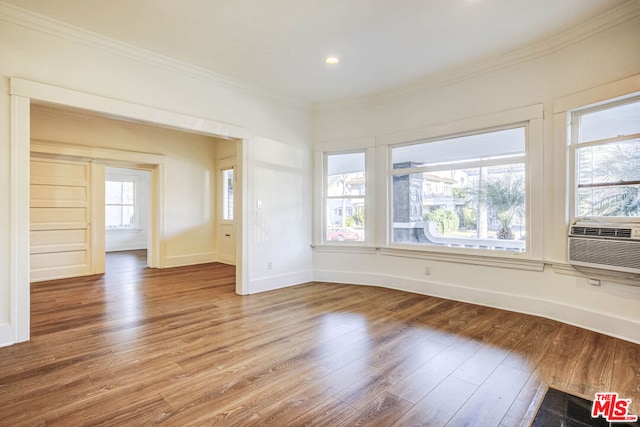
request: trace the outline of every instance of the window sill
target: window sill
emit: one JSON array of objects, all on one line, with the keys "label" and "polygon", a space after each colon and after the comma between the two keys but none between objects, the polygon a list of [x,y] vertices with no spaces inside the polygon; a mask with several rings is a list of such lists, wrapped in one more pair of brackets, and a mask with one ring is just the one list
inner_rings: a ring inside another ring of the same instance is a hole
[{"label": "window sill", "polygon": [[446,262],[486,266],[515,269],[542,272],[544,269],[544,262],[539,260],[521,259],[514,257],[508,257],[499,255],[456,253],[453,252],[449,253],[437,251],[418,250],[395,248],[380,248],[380,255],[430,260]]},{"label": "window sill", "polygon": [[314,251],[324,253],[343,253],[366,254],[375,254],[379,248],[373,246],[350,244],[346,244],[333,244],[311,245],[311,247]]},{"label": "window sill", "polygon": [[132,232],[136,232],[138,233],[143,231],[143,229],[139,228],[107,228],[106,231],[108,233],[113,233]]},{"label": "window sill", "polygon": [[400,248],[384,248],[371,246],[311,245],[315,252],[326,253],[379,254],[383,256],[391,256],[405,258],[421,259],[462,264],[466,264],[523,270],[542,272],[545,264],[543,261],[527,259],[522,259],[482,254],[484,255],[456,253],[449,253],[421,250],[416,250]]}]

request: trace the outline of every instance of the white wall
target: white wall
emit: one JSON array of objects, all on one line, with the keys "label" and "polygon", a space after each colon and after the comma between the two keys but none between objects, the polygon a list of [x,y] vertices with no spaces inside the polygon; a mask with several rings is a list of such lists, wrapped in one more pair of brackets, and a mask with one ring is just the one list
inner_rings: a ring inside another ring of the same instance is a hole
[{"label": "white wall", "polygon": [[[231,125],[245,130],[254,153],[291,147],[303,164],[308,164],[311,154],[311,114],[305,106],[257,91],[242,85],[225,82],[203,71],[55,23],[0,3],[0,123],[11,124],[9,85],[9,77],[16,76],[24,79],[187,115],[195,122],[200,118]],[[311,278],[310,230],[310,200],[308,195],[312,179],[307,170],[300,168],[290,171],[285,180],[275,177],[276,187],[256,189],[255,176],[272,172],[272,166],[249,153],[243,166],[248,180],[245,196],[253,205],[258,196],[269,205],[276,205],[281,193],[288,193],[291,212],[299,220],[292,224],[286,216],[269,216],[269,227],[287,228],[298,237],[282,246],[276,241],[253,241],[259,234],[254,223],[246,223],[244,231],[248,237],[245,256],[258,265],[266,265],[268,254],[275,266],[294,265],[296,270],[306,272],[305,278]],[[1,126],[0,134],[0,345],[14,342],[16,333],[11,311],[12,292],[10,260],[10,222],[11,180],[10,126]],[[182,193],[185,185],[200,185],[205,178],[200,171],[187,172],[183,180],[172,180],[172,173],[167,173],[167,191],[171,194],[169,215],[181,216],[180,204],[193,201]],[[167,248],[167,256],[180,256],[193,247],[187,243],[194,230],[165,220],[170,238],[176,238]],[[242,279],[249,284],[273,277],[271,273],[257,269]],[[188,167],[177,148],[174,166],[181,171]],[[206,207],[202,198],[198,203],[202,215]],[[198,221],[196,217],[188,216],[187,222]],[[120,143],[120,148],[132,148]],[[204,246],[196,250],[208,251]],[[29,286],[25,282],[17,286]]]},{"label": "white wall", "polygon": [[300,179],[301,175],[311,177],[311,156],[307,150],[282,143],[258,138],[249,148],[249,162],[256,168],[252,171],[248,185],[254,191],[247,207],[248,223],[252,225],[249,239],[252,243],[252,251],[249,260],[250,277],[260,277],[250,284],[250,293],[311,281],[312,277],[310,265],[312,260],[310,250],[311,226],[310,219],[312,199],[310,182],[306,179]]},{"label": "white wall", "polygon": [[[565,251],[567,222],[561,205],[565,199],[564,158],[554,157],[554,150],[559,144],[561,153],[567,141],[556,139],[553,122],[554,102],[559,98],[640,74],[640,18],[636,17],[601,32],[593,31],[593,35],[573,44],[569,43],[550,49],[551,53],[472,75],[444,84],[435,84],[409,93],[321,106],[315,116],[315,141],[327,145],[334,141],[372,138],[377,141],[393,134],[537,104],[544,104],[544,180],[533,185],[543,186],[544,198],[535,202],[543,204],[543,229],[533,231],[545,236],[543,260],[547,263],[543,272],[538,272],[389,256],[378,253],[364,254],[318,251],[314,253],[315,279],[355,283],[368,283],[496,306],[550,317],[635,341],[640,343],[640,287],[626,286],[607,282],[598,287],[589,286],[586,278],[560,274],[551,267],[552,263],[566,263]],[[425,266],[432,266],[431,276],[425,276]],[[384,188],[378,188],[377,197],[384,197]]]},{"label": "white wall", "polygon": [[147,249],[148,244],[149,222],[150,192],[150,172],[141,170],[119,168],[107,167],[105,171],[105,181],[119,181],[123,179],[135,179],[138,184],[136,190],[136,206],[139,210],[136,212],[137,222],[133,229],[128,229],[114,230],[106,229],[105,234],[105,248],[106,252]]}]

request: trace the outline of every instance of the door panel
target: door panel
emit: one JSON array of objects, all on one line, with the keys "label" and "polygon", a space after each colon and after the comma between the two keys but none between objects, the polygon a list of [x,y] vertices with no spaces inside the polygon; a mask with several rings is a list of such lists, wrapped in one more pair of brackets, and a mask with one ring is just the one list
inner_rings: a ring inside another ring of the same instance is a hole
[{"label": "door panel", "polygon": [[89,162],[39,158],[34,155],[31,160],[30,207],[30,221],[31,225],[30,242],[31,282],[92,274],[91,264],[90,201],[91,166]]},{"label": "door panel", "polygon": [[220,224],[219,231],[220,229],[219,248],[219,261],[224,263],[229,264],[235,265],[235,224],[223,223],[225,224]]},{"label": "door panel", "polygon": [[218,260],[223,263],[235,265],[236,240],[234,214],[235,165],[231,165],[221,169],[220,178],[221,178],[220,195],[220,207],[218,215],[219,219],[218,234]]}]

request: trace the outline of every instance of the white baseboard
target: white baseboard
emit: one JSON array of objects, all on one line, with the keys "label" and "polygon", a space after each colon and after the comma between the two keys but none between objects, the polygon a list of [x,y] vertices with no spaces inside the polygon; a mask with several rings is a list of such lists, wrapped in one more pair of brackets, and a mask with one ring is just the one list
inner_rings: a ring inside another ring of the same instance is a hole
[{"label": "white baseboard", "polygon": [[8,346],[14,344],[14,343],[11,325],[7,323],[2,323],[4,324],[0,324],[0,347]]},{"label": "white baseboard", "polygon": [[548,318],[603,334],[640,344],[640,322],[604,313],[597,312],[574,306],[538,298],[448,284],[380,274],[322,270],[315,270],[314,280],[328,282],[361,285],[369,285],[438,297]]},{"label": "white baseboard", "polygon": [[185,255],[165,257],[164,262],[162,265],[162,268],[170,268],[175,267],[192,265],[215,262],[217,261],[217,252],[211,252],[209,253],[202,253]]},{"label": "white baseboard", "polygon": [[248,293],[253,294],[278,289],[310,282],[313,281],[313,271],[309,270],[310,271],[304,271],[287,274],[268,277],[249,281],[248,288]]},{"label": "white baseboard", "polygon": [[108,252],[127,251],[147,249],[147,242],[137,242],[139,243],[133,242],[135,243],[129,243],[109,245],[104,251]]},{"label": "white baseboard", "polygon": [[217,258],[217,262],[218,262],[230,265],[236,265],[235,258],[236,257],[232,256],[219,255]]},{"label": "white baseboard", "polygon": [[33,283],[54,280],[87,276],[92,275],[91,271],[88,272],[89,266],[71,266],[54,267],[46,269],[32,270],[30,272],[30,282]]}]

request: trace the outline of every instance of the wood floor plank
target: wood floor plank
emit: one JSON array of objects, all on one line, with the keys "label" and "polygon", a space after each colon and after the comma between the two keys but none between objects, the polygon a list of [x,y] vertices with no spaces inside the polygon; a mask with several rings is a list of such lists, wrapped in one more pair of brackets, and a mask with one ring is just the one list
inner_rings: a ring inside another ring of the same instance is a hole
[{"label": "wood floor plank", "polygon": [[569,383],[571,374],[577,362],[587,335],[587,331],[570,325],[562,325],[557,335],[556,335],[539,363],[538,368],[542,378],[549,386],[563,390],[567,390]]},{"label": "wood floor plank", "polygon": [[364,408],[360,412],[353,416],[344,420],[337,425],[341,426],[391,426],[411,408],[413,405],[390,393],[385,392],[375,398]]},{"label": "wood floor plank", "polygon": [[480,343],[476,341],[461,338],[458,342],[453,344],[446,348],[413,372],[410,376],[401,380],[389,387],[389,391],[410,402],[416,403],[423,399],[426,395],[448,377],[470,357],[482,347]]},{"label": "wood floor plank", "polygon": [[[87,376],[70,376],[64,380],[54,381],[43,383],[39,386],[34,386],[33,390],[24,390],[20,393],[16,393],[12,399],[7,399],[1,403],[1,413],[0,426],[6,422],[11,426],[23,425],[27,426],[45,423],[46,417],[62,408],[70,408],[85,400],[89,396],[94,395],[100,392],[100,388],[95,386]],[[52,400],[51,395],[56,395],[56,399]]]},{"label": "wood floor plank", "polygon": [[384,288],[316,282],[248,296],[235,295],[235,267],[216,263],[160,270],[145,268],[145,251],[108,254],[106,275],[37,283],[31,286],[32,341],[0,349],[0,425],[20,426],[69,425],[157,425],[178,426],[315,425],[324,426],[381,425],[462,425],[513,426],[531,414],[531,401],[548,384],[587,397],[596,391],[614,391],[632,400],[632,412],[640,413],[640,346],[538,317]]},{"label": "wood floor plank", "polygon": [[602,392],[610,389],[615,353],[615,339],[601,334],[591,333],[586,336],[584,344],[577,359],[567,386],[567,391],[575,395],[591,400],[594,398],[596,392]]},{"label": "wood floor plank", "polygon": [[640,345],[634,344],[616,339],[616,348],[611,381],[611,391],[617,391],[621,398],[631,399],[630,412],[636,415],[640,415]]},{"label": "wood floor plank", "polygon": [[[369,374],[375,368],[361,361],[355,361],[311,383],[301,385],[289,391],[286,396],[276,400],[267,405],[254,409],[259,410],[253,421],[257,424],[262,419],[268,420],[274,425],[298,425],[300,418],[306,416],[313,419],[315,423],[320,424],[333,420],[333,425],[337,425],[343,419],[337,420],[330,417],[323,416],[318,419],[314,416],[309,417],[308,413],[312,411],[316,414],[328,396],[335,396],[341,391],[346,389],[352,384]],[[339,404],[335,403],[330,406],[334,410],[349,416],[355,415],[358,411],[351,406],[339,400]]]},{"label": "wood floor plank", "polygon": [[552,342],[560,330],[561,323],[546,319],[536,319],[538,320],[533,327],[518,344],[516,344],[504,362],[506,365],[524,370],[533,371],[547,351]]},{"label": "wood floor plank", "polygon": [[67,414],[46,419],[46,426],[53,426],[92,425],[99,426],[150,425],[165,419],[171,408],[159,395],[138,393],[133,394],[121,391],[104,394],[104,397],[89,407],[83,407]]},{"label": "wood floor plank", "polygon": [[297,418],[291,421],[291,425],[295,425],[311,427],[332,427],[337,425],[347,419],[353,418],[358,411],[352,407],[348,405],[336,398],[331,397],[326,399],[319,405]]},{"label": "wood floor plank", "polygon": [[448,376],[434,388],[431,390],[418,402],[401,418],[394,424],[396,427],[433,426],[444,426],[465,403],[469,398],[477,389],[475,385],[454,377]]},{"label": "wood floor plank", "polygon": [[460,408],[449,422],[448,424],[454,426],[471,426],[476,425],[479,420],[485,425],[490,426],[497,426],[506,414],[524,385],[530,376],[528,372],[506,366],[507,365],[500,365]]},{"label": "wood floor plank", "polygon": [[476,385],[480,386],[502,362],[508,356],[509,351],[499,347],[487,344],[482,347],[457,368],[451,375],[455,377],[466,381]]},{"label": "wood floor plank", "polygon": [[546,392],[546,387],[537,373],[533,372],[529,377],[500,423],[500,427],[504,427],[528,425],[532,422],[536,412],[529,412],[532,410],[536,410],[544,397],[543,392]]}]

